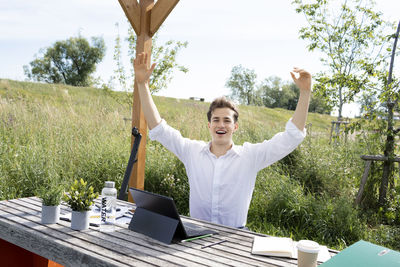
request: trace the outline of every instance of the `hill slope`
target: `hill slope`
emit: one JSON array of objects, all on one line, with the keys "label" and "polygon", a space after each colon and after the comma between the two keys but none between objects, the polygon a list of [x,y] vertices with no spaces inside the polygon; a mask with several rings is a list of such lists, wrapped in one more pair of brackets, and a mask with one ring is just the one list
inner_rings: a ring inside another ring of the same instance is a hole
[{"label": "hill slope", "polygon": [[[106,180],[114,180],[118,189],[122,181],[129,156],[131,124],[131,96],[124,93],[90,88],[80,88],[69,86],[0,80],[0,199],[10,199],[34,195],[36,190],[50,179],[69,185],[74,179],[82,178],[94,186],[96,191],[100,191]],[[272,235],[290,236],[296,239],[312,239],[335,248],[342,248],[362,238],[386,246],[399,248],[400,228],[392,226],[381,227],[378,220],[367,222],[362,213],[353,204],[364,165],[359,156],[364,149],[360,143],[352,141],[334,146],[328,144],[332,117],[318,114],[310,114],[307,122],[312,124],[311,133],[298,149],[277,163],[259,172],[257,179],[249,212],[247,225],[250,229]],[[181,214],[188,214],[188,201],[189,189],[185,169],[182,163],[158,143],[149,141],[147,145],[145,179],[146,190],[174,197]],[[206,117],[209,103],[155,96],[155,101],[163,118],[171,125],[180,130],[183,136],[195,139],[209,140]],[[234,143],[240,144],[246,141],[258,143],[282,130],[293,111],[250,106],[240,106],[239,129],[235,134]],[[368,231],[373,223],[377,225],[373,231]]]}]

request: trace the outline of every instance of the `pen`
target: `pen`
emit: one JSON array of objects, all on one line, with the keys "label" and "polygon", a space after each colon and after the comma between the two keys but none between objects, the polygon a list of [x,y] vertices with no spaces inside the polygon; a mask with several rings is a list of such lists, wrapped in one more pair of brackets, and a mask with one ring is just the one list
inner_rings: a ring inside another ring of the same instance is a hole
[{"label": "pen", "polygon": [[220,244],[227,241],[228,240],[223,240],[210,244],[202,246],[201,249],[202,249],[213,246],[219,244]]},{"label": "pen", "polygon": [[[64,217],[60,217],[59,219],[65,221],[70,222],[72,221],[68,218]],[[89,223],[89,225],[95,227],[99,227],[99,224],[91,223]]]},{"label": "pen", "polygon": [[212,236],[212,234],[207,234],[205,235],[197,236],[192,238],[181,240],[181,242],[187,242],[203,238]]}]

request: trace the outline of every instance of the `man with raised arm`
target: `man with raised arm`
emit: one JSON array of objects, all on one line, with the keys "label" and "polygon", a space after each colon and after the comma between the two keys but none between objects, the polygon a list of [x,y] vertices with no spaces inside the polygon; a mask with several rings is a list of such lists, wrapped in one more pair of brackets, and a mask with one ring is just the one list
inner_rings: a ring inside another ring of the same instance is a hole
[{"label": "man with raised arm", "polygon": [[291,119],[287,122],[285,131],[277,134],[272,138],[256,144],[245,143],[241,146],[235,145],[232,140],[232,136],[238,128],[238,118],[239,114],[235,104],[223,97],[217,98],[211,103],[207,116],[211,139],[209,143],[187,139],[182,137],[179,131],[169,126],[161,117],[154,103],[149,90],[149,79],[154,68],[155,64],[148,68],[148,55],[141,52],[134,61],[135,78],[137,83],[143,112],[150,130],[149,135],[150,139],[158,141],[177,156],[184,164],[189,181],[190,191],[189,204],[191,217],[197,218],[211,222],[233,227],[242,228],[246,225],[247,215],[258,171],[272,164],[289,154],[301,143],[305,136],[305,127],[311,91],[311,75],[307,71],[296,68],[291,73],[292,78],[300,90],[300,94],[296,109]]}]

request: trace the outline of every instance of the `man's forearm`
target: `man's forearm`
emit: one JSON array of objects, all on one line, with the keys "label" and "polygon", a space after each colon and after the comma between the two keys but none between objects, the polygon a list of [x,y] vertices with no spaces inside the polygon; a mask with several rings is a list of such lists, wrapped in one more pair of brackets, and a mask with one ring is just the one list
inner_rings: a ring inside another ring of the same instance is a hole
[{"label": "man's forearm", "polygon": [[149,88],[147,83],[139,83],[137,84],[139,92],[140,100],[140,101],[144,115],[150,130],[157,126],[161,121],[161,118],[157,108],[154,102],[150,93]]},{"label": "man's forearm", "polygon": [[298,129],[302,131],[304,130],[307,118],[311,91],[300,91],[300,94],[296,109],[292,118],[292,122],[295,124]]}]

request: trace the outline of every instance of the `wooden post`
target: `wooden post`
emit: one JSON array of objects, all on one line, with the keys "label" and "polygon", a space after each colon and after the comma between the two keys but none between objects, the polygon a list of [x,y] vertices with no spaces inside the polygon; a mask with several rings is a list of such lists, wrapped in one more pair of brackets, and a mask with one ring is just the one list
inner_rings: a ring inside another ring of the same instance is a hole
[{"label": "wooden post", "polygon": [[[367,179],[370,168],[374,161],[381,161],[386,162],[390,160],[387,156],[381,155],[362,155],[361,158],[362,159],[366,161],[366,163],[363,175],[360,183],[360,187],[355,201],[355,204],[359,205],[361,202],[361,200],[364,189]],[[400,157],[396,157],[392,160],[393,164],[394,162],[398,162],[399,168],[399,178],[400,176]]]},{"label": "wooden post", "polygon": [[[158,0],[155,5],[153,0],[139,0],[139,4],[136,0],[118,0],[133,28],[137,36],[136,51],[136,55],[145,51],[151,57],[152,43],[152,37],[156,32],[169,14],[180,0]],[[145,167],[146,149],[147,125],[141,107],[137,85],[135,80],[133,98],[132,119],[132,127],[137,127],[142,135],[141,143],[138,150],[137,159],[138,160],[133,169],[130,177],[129,186],[140,189],[144,189],[144,179]],[[132,202],[132,197],[128,193],[128,200]],[[134,142],[134,137],[132,137],[131,144],[131,150]]]},{"label": "wooden post", "polygon": [[369,171],[372,163],[373,163],[373,161],[367,160],[365,166],[364,172],[360,183],[360,187],[358,192],[357,195],[355,202],[358,206],[361,202],[361,200],[364,189],[368,176]]}]

